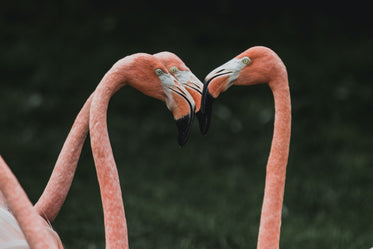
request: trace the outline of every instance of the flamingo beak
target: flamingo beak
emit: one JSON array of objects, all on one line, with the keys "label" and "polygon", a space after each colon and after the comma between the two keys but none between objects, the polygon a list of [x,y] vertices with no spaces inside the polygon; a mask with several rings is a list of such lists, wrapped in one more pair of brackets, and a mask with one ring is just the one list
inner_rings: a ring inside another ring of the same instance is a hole
[{"label": "flamingo beak", "polygon": [[220,87],[210,87],[214,84],[210,84],[216,79],[222,76],[228,76],[233,73],[232,72],[232,71],[225,69],[221,69],[220,67],[208,74],[204,81],[204,86],[202,94],[201,107],[201,113],[199,117],[198,116],[199,122],[200,130],[203,135],[206,135],[210,125],[211,119],[212,109],[212,105],[216,98],[219,94],[221,90],[220,91]]},{"label": "flamingo beak", "polygon": [[176,125],[178,130],[178,142],[180,146],[185,145],[189,138],[191,131],[192,122],[194,118],[195,112],[195,105],[194,101],[192,97],[189,93],[183,86],[175,77],[168,73],[163,73],[160,69],[157,74],[162,84],[164,90],[162,96],[158,98],[162,100],[166,103],[168,109],[172,112],[173,116],[176,121]]},{"label": "flamingo beak", "polygon": [[191,132],[192,123],[194,119],[195,111],[195,106],[194,101],[192,97],[186,89],[180,85],[175,85],[169,88],[171,90],[174,106],[169,108],[173,113],[178,131],[178,143],[180,146],[184,146],[188,140],[190,136]]},{"label": "flamingo beak", "polygon": [[204,132],[203,132],[204,130],[205,121],[205,117],[201,110],[199,110],[196,114],[197,118],[199,122],[199,126],[200,130],[204,136],[207,132],[208,131]]},{"label": "flamingo beak", "polygon": [[176,125],[178,129],[178,143],[181,147],[185,145],[188,140],[190,136],[191,131],[191,127],[194,117],[194,112],[191,113],[177,120],[176,121]]},{"label": "flamingo beak", "polygon": [[190,94],[192,97],[194,101],[196,106],[195,113],[199,121],[199,123],[200,125],[204,117],[202,114],[201,109],[201,100],[203,88],[203,84],[193,73],[189,71],[190,76],[189,77],[190,79],[185,83],[183,85]]},{"label": "flamingo beak", "polygon": [[[193,75],[195,79],[196,80],[188,81],[185,86],[185,87],[191,95],[193,98],[196,105],[196,111],[195,113],[199,122],[199,125],[204,122],[203,121],[204,117],[201,110],[201,103],[202,99],[203,85],[201,81],[196,77]],[[200,126],[200,130],[201,130],[201,126]]]},{"label": "flamingo beak", "polygon": [[206,135],[210,125],[211,119],[212,109],[212,105],[215,99],[209,92],[207,86],[209,82],[205,80],[205,86],[202,95],[201,107],[201,111],[198,117],[200,130],[203,135]]},{"label": "flamingo beak", "polygon": [[201,107],[202,113],[202,117],[200,121],[200,127],[202,134],[206,134],[209,128],[211,119],[212,107],[214,100],[218,97],[220,93],[226,91],[229,87],[233,85],[238,77],[242,69],[250,62],[250,58],[246,57],[241,58],[234,58],[210,72],[206,77],[202,95]]},{"label": "flamingo beak", "polygon": [[195,113],[200,122],[198,123],[201,123],[201,119],[203,118],[201,111],[201,99],[203,88],[203,84],[190,70],[186,70],[180,71],[175,67],[173,67],[174,69],[173,74],[177,79],[185,88],[190,94],[192,97],[196,106]]}]

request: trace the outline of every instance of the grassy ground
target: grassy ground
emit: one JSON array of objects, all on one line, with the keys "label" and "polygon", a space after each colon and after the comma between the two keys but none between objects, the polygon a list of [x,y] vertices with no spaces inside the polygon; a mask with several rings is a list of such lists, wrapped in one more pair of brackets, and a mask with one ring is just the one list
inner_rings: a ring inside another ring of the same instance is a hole
[{"label": "grassy ground", "polygon": [[[169,18],[157,19],[159,14],[149,11],[144,18],[136,18],[136,11],[121,15],[119,10],[104,8],[97,16],[90,14],[80,17],[83,7],[78,4],[72,18],[60,19],[58,8],[48,7],[51,12],[41,14],[33,7],[27,12],[11,6],[7,15],[1,15],[2,39],[0,109],[0,153],[10,165],[32,200],[36,201],[47,181],[60,149],[77,112],[103,75],[117,59],[135,52],[155,53],[167,49],[178,54],[201,79],[211,70],[252,45],[265,45],[275,49],[288,67],[293,109],[293,127],[285,196],[281,242],[281,248],[368,248],[373,246],[373,207],[373,177],[372,88],[371,61],[373,36],[369,24],[340,23],[335,16],[294,14],[278,19],[258,15],[251,20],[226,14],[196,13],[187,21],[180,21],[178,13],[168,12]],[[269,88],[263,85],[243,88],[236,87],[221,95],[215,105],[211,129],[206,137],[201,136],[195,122],[190,142],[183,148],[178,148],[176,141],[176,127],[164,104],[143,95],[130,88],[124,88],[112,98],[108,117],[109,131],[122,184],[131,248],[255,248],[264,184],[265,166],[269,151],[273,127],[273,101]],[[68,199],[53,225],[67,248],[104,248],[103,217],[98,187],[89,143],[86,143]],[[181,18],[187,18],[188,14],[181,14]]]}]

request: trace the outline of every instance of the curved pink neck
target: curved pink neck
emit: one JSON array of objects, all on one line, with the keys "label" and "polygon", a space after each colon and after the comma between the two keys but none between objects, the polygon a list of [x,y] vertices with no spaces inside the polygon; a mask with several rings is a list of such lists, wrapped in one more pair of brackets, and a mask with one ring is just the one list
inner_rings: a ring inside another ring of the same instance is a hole
[{"label": "curved pink neck", "polygon": [[40,217],[36,212],[23,189],[22,188],[16,178],[11,171],[4,161],[0,155],[0,189],[3,193],[9,207],[16,219],[22,230],[31,249],[44,248],[56,248],[55,243],[47,231],[42,219]]},{"label": "curved pink neck", "polygon": [[65,200],[70,188],[85,139],[88,133],[89,125],[89,112],[93,95],[93,93],[87,100],[77,116],[71,129],[60,153],[51,176],[46,187],[38,201],[35,205],[35,208],[38,214],[51,222],[53,221],[59,212]]},{"label": "curved pink neck", "polygon": [[291,127],[291,108],[290,95],[287,78],[281,82],[272,82],[275,84],[270,84],[273,92],[275,105],[275,116],[274,131],[270,154],[267,165],[265,187],[260,224],[257,248],[260,249],[279,249],[281,219],[286,173],[286,169],[288,158]]},{"label": "curved pink neck", "polygon": [[99,183],[104,213],[105,234],[106,242],[106,248],[115,249],[128,249],[127,227],[123,203],[120,183],[107,129],[107,110],[110,98],[120,87],[121,77],[118,75],[109,71],[95,90],[95,94],[91,105],[89,126],[90,130],[91,145]]}]

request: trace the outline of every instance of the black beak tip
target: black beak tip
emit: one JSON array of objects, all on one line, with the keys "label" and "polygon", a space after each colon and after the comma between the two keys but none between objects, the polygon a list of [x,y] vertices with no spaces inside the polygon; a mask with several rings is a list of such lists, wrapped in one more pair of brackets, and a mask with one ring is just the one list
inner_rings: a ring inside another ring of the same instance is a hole
[{"label": "black beak tip", "polygon": [[177,120],[176,121],[176,125],[178,129],[178,144],[182,147],[186,144],[190,136],[191,132],[191,125],[194,118],[194,115],[192,115],[188,114]]},{"label": "black beak tip", "polygon": [[197,118],[198,116],[200,130],[203,135],[206,135],[210,125],[212,110],[212,105],[215,100],[215,98],[206,90],[205,95],[204,93],[202,104],[203,102],[203,111],[199,111],[199,113],[197,113]]},{"label": "black beak tip", "polygon": [[199,122],[199,126],[201,133],[203,133],[205,124],[206,122],[205,120],[206,118],[204,114],[200,109],[196,114],[197,118]]}]

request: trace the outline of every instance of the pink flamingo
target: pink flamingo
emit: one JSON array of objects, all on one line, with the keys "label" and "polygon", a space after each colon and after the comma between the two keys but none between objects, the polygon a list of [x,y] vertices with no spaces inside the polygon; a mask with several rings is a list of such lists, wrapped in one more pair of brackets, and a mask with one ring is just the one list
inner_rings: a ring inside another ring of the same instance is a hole
[{"label": "pink flamingo", "polygon": [[[30,201],[14,175],[0,156],[0,215],[3,219],[0,219],[0,236],[1,248],[6,249],[26,248],[37,249],[43,248],[48,249],[63,248],[61,241],[57,233],[51,229],[48,223],[38,215]],[[12,213],[9,212],[8,208],[9,208]]]},{"label": "pink flamingo", "polygon": [[[89,116],[89,109],[94,95],[91,95],[78,115],[61,152],[50,180],[47,187],[35,208],[40,214],[44,214],[48,217],[55,217],[57,214],[65,198],[70,187],[82,146],[87,133]],[[189,108],[194,109],[194,102],[190,95],[189,97],[187,91],[175,81],[171,84],[172,83],[167,73],[163,73],[158,77],[163,80],[164,84],[170,84],[164,86],[164,90],[169,92],[161,96],[171,110],[174,112],[174,117],[176,118],[185,110],[179,111],[176,105],[182,103],[182,99],[188,103]],[[193,115],[189,114],[190,119],[186,116],[184,116],[177,121],[179,129],[179,142],[182,146],[186,142],[189,135],[190,126]],[[133,56],[125,58],[117,63],[116,65],[126,61],[129,62],[131,67],[135,67],[135,63],[130,60]],[[118,74],[118,67],[114,67],[105,75]],[[141,86],[140,83],[139,88],[144,87],[143,91],[146,91],[146,85]],[[107,237],[111,237],[111,233],[106,233]],[[157,72],[163,72],[162,69],[158,68]],[[108,82],[114,84],[118,84],[121,82],[112,82]],[[127,233],[125,232],[123,236],[127,238]],[[53,203],[53,200],[58,201],[58,203]],[[177,93],[181,96],[173,96]],[[196,96],[199,102],[200,96]],[[160,90],[158,89],[152,89],[149,91],[156,90]],[[122,224],[115,224],[120,227]],[[155,92],[153,94],[161,94]],[[45,211],[49,211],[47,215]],[[169,91],[175,91],[173,93]],[[103,195],[103,201],[105,198]],[[155,60],[158,64],[160,63]],[[112,72],[114,69],[115,73]],[[130,84],[130,79],[128,79]]]},{"label": "pink flamingo", "polygon": [[92,150],[97,172],[101,195],[104,213],[106,248],[128,248],[127,228],[118,173],[112,151],[107,129],[107,124],[106,120],[109,101],[112,95],[125,85],[129,85],[149,96],[165,102],[168,108],[173,114],[175,120],[179,131],[178,141],[180,145],[184,145],[188,138],[192,121],[194,116],[195,105],[192,97],[176,79],[169,74],[167,68],[154,56],[142,53],[128,56],[117,62],[105,75],[96,89],[91,105],[89,123]]},{"label": "pink flamingo", "polygon": [[[60,153],[49,181],[41,196],[35,205],[35,208],[40,215],[52,223],[59,212],[65,200],[72,183],[76,168],[84,142],[88,133],[89,125],[89,111],[91,106],[91,102],[93,98],[93,93],[87,100],[77,116]],[[163,52],[153,55],[156,57],[165,65],[178,80],[189,92],[192,96],[196,104],[197,117],[201,113],[199,112],[203,85],[199,80],[182,61],[179,57],[172,53],[168,52]]]},{"label": "pink flamingo", "polygon": [[206,134],[210,122],[213,102],[218,96],[222,92],[226,90],[232,85],[252,85],[262,83],[267,83],[273,92],[275,105],[275,117],[273,138],[269,157],[267,165],[267,172],[265,184],[264,196],[259,229],[257,249],[274,249],[279,248],[281,220],[286,171],[289,149],[291,126],[291,106],[289,86],[286,68],[278,55],[268,48],[264,47],[253,47],[245,51],[226,63],[210,72],[205,79],[205,83],[202,98],[202,112],[205,117],[202,121],[202,132]]}]

